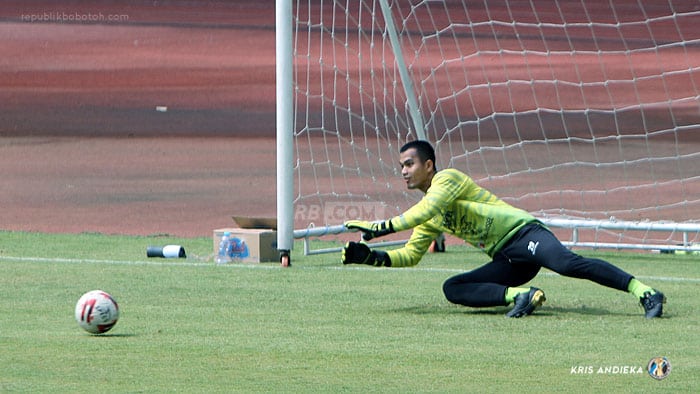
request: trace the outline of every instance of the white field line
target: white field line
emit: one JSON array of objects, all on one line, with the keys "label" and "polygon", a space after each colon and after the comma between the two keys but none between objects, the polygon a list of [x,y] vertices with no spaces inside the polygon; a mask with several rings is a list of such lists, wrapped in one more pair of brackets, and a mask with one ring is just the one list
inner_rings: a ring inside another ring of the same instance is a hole
[{"label": "white field line", "polygon": [[[670,282],[700,283],[700,278],[669,277],[661,276],[633,275],[638,279],[651,280]],[[413,268],[397,269],[391,271],[401,271],[405,272],[408,271],[431,272],[442,272],[454,274],[458,273],[467,272],[467,270],[441,268],[423,267],[411,267]],[[340,266],[324,267],[328,269],[349,270],[347,269],[360,270],[375,271],[377,270],[388,271],[389,269],[376,268],[367,266],[356,265],[344,267]],[[546,271],[538,274],[539,275],[552,277],[561,275],[550,271]]]},{"label": "white field line", "polygon": [[[0,256],[0,261],[11,261],[35,263],[78,264],[87,263],[111,265],[136,265],[166,267],[172,266],[195,267],[213,267],[217,265],[212,262],[208,262],[203,259],[188,258],[183,260],[179,259],[131,260],[87,259],[53,258],[35,257]],[[298,264],[288,269],[316,269],[373,271],[378,272],[442,272],[452,274],[466,272],[466,270],[428,267],[415,267],[400,269],[394,269],[378,268],[360,265],[344,266],[340,265],[336,266],[306,267]],[[700,278],[635,275],[638,279],[673,282],[700,283]],[[228,264],[217,268],[234,269],[283,269],[277,264],[266,263],[262,264]],[[545,276],[560,276],[556,273],[547,271],[539,274]]]}]

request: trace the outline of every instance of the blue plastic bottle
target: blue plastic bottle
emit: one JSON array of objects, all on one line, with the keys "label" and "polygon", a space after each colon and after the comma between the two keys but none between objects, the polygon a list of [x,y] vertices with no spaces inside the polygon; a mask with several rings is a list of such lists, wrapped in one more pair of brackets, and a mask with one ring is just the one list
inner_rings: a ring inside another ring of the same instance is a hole
[{"label": "blue plastic bottle", "polygon": [[216,264],[226,264],[231,261],[231,257],[230,252],[232,246],[231,242],[230,233],[228,231],[223,233],[219,245],[218,252],[216,258]]}]

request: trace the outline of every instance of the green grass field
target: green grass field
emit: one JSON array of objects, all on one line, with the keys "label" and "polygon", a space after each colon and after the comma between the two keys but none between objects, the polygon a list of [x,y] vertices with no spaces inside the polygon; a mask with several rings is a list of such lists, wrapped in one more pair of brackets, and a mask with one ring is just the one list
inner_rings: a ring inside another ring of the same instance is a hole
[{"label": "green grass field", "polygon": [[[445,278],[484,263],[487,257],[467,247],[450,247],[447,254],[429,254],[418,267],[406,269],[380,269],[358,266],[342,267],[338,255],[301,256],[301,246],[294,251],[291,269],[271,264],[216,266],[210,259],[212,239],[112,236],[96,234],[62,235],[0,231],[0,392],[372,392],[395,393],[420,392],[695,392],[700,386],[700,315],[696,304],[700,280],[700,259],[696,256],[580,252],[605,258],[667,293],[665,318],[647,321],[635,297],[587,282],[543,272],[532,282],[547,291],[548,302],[533,315],[523,319],[505,319],[507,308],[471,309],[448,304],[440,289]],[[73,317],[74,304],[84,292],[98,288],[109,292],[120,302],[121,319],[112,331],[102,336],[91,336],[79,328]],[[183,244],[190,259],[148,259],[145,255],[147,245]],[[658,381],[646,374],[646,364],[655,356],[667,356],[673,368],[668,378]],[[629,373],[605,373],[605,368],[624,371]]]}]

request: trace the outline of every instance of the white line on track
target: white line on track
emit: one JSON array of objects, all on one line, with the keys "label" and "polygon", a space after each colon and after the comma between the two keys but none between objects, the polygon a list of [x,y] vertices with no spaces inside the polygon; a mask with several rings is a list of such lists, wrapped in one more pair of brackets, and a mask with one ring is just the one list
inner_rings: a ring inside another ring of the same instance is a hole
[{"label": "white line on track", "polygon": [[[113,265],[137,265],[167,267],[172,266],[197,267],[212,267],[216,265],[212,262],[207,262],[202,259],[188,259],[184,260],[174,259],[163,259],[146,261],[126,260],[91,259],[50,258],[44,257],[32,257],[0,256],[0,261],[15,261],[33,263],[81,264],[82,263],[87,263]],[[344,266],[316,266],[306,267],[298,265],[286,269],[318,269],[341,270],[354,270],[384,272],[392,271],[399,272],[441,272],[453,274],[468,271],[456,269],[427,267],[415,267],[400,269],[394,269],[378,268],[360,265]],[[638,279],[674,282],[700,283],[700,278],[674,277],[639,275],[635,275]],[[229,264],[219,268],[248,269],[282,269],[278,264],[269,264]],[[544,272],[539,275],[548,276],[559,276],[559,274],[552,272]]]}]

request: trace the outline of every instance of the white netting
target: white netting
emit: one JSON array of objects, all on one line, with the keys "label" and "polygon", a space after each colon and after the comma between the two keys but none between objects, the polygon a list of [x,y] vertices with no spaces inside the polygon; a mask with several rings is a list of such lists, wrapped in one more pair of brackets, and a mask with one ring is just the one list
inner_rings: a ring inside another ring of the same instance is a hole
[{"label": "white netting", "polygon": [[[439,167],[457,167],[507,201],[543,217],[700,222],[700,2],[683,0],[650,2],[636,1],[402,1],[388,1],[427,138],[436,146]],[[297,2],[294,9],[295,149],[295,227],[337,225],[354,212],[372,220],[397,215],[420,198],[420,192],[407,192],[397,169],[398,150],[402,144],[417,137],[407,103],[406,87],[402,82],[379,1],[316,1]]]}]

